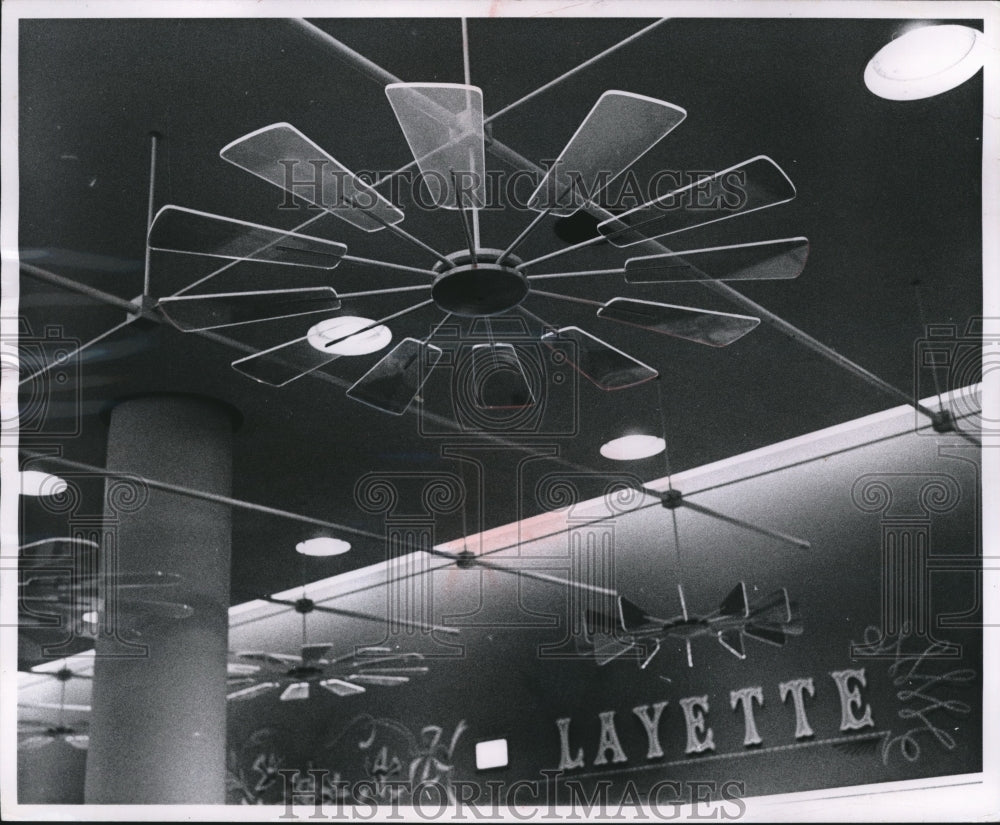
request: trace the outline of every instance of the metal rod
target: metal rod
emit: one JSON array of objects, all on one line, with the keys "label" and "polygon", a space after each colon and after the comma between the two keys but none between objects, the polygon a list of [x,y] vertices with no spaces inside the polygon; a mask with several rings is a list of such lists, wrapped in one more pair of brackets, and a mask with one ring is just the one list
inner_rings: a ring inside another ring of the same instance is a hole
[{"label": "metal rod", "polygon": [[145,245],[143,296],[150,295],[150,270],[151,252],[148,242],[148,235],[152,225],[154,215],[156,171],[158,135],[155,131],[150,134],[151,143],[147,223],[147,237]]},{"label": "metal rod", "polygon": [[55,367],[72,359],[91,346],[97,343],[138,319],[139,315],[132,315],[123,321],[84,343],[75,349],[54,359],[50,362],[24,378],[19,380],[18,387],[31,381]]},{"label": "metal rod", "polygon": [[523,269],[544,261],[590,246],[598,242],[605,240],[601,234],[585,241],[555,251],[528,261],[524,262],[518,266],[518,269]]},{"label": "metal rod", "polygon": [[491,122],[571,77],[632,42],[666,22],[669,18],[662,18],[622,40],[545,84],[486,118],[485,123]]},{"label": "metal rod", "polygon": [[422,275],[436,277],[439,275],[432,270],[409,266],[401,264],[345,254],[340,260],[352,263],[371,266]]},{"label": "metal rod", "polygon": [[44,462],[48,461],[67,468],[81,470],[107,477],[137,481],[150,487],[196,499],[222,504],[235,508],[284,518],[381,541],[385,539],[384,535],[280,509],[162,481],[154,479],[124,470],[113,470],[82,462],[71,460],[61,456],[23,451],[24,456]]},{"label": "metal rod", "polygon": [[68,290],[93,299],[108,305],[120,308],[129,313],[136,313],[139,309],[134,302],[81,283],[75,280],[49,271],[28,263],[20,262],[19,266],[21,273],[36,279]]},{"label": "metal rod", "polygon": [[362,212],[398,236],[407,240],[436,257],[444,263],[450,266],[452,262],[441,253],[397,225],[389,222],[373,211],[357,205],[353,199],[345,197],[342,202]]},{"label": "metal rod", "polygon": [[372,290],[343,293],[339,294],[338,298],[343,299],[385,295],[399,293],[423,290],[431,288],[430,284],[423,284],[419,285]]},{"label": "metal rod", "polygon": [[[476,255],[477,245],[471,229],[465,207],[459,204],[459,210],[462,218],[463,228],[471,258],[472,266],[476,267]],[[453,169],[451,172],[453,182],[456,187],[456,198],[458,194],[457,178]]]},{"label": "metal rod", "polygon": [[683,497],[678,504],[694,511],[752,532],[758,533],[767,537],[776,539],[800,549],[810,549],[811,546],[809,542],[786,534],[764,528],[746,521],[722,514],[709,508],[691,502]]},{"label": "metal rod", "polygon": [[502,263],[505,258],[513,252],[513,251],[530,233],[551,211],[552,207],[538,213],[527,226],[510,244],[501,254],[497,260],[498,264]]},{"label": "metal rod", "polygon": [[447,559],[460,564],[469,564],[509,574],[588,591],[611,596],[617,596],[617,591],[585,583],[581,581],[574,581],[556,576],[524,568],[514,568],[484,560],[479,556],[471,555],[465,556],[431,548],[424,551],[432,555]]},{"label": "metal rod", "polygon": [[[230,261],[219,268],[173,293],[170,297],[178,297],[213,278],[225,271],[250,258],[244,258],[237,260]],[[325,211],[321,211],[292,229],[286,231],[290,233],[297,233],[329,214]],[[284,241],[290,234],[286,234],[265,244],[250,254],[256,255]]]},{"label": "metal rod", "polygon": [[[310,599],[313,605],[313,610],[379,623],[389,621],[389,617],[382,617],[362,612],[328,606],[324,603],[319,603]],[[459,628],[442,626],[394,618],[391,620],[401,625],[426,630],[437,630],[445,633],[454,634],[460,633]],[[298,606],[296,601],[281,599],[266,595],[259,595],[259,599],[269,603],[293,607]],[[303,613],[303,620],[308,613]]]},{"label": "metal rod", "polygon": [[554,299],[601,307],[603,303],[599,301],[545,291],[532,289],[530,294],[538,295]]},{"label": "metal rod", "polygon": [[617,268],[615,269],[606,269],[590,270],[555,273],[549,273],[525,276],[529,280],[537,280],[567,278],[604,275],[608,275],[625,274],[624,268]]}]

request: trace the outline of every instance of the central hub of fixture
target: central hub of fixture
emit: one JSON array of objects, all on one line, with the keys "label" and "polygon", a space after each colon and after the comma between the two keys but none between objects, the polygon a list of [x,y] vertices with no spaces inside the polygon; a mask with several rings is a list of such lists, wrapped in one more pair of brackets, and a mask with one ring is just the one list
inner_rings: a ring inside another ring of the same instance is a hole
[{"label": "central hub of fixture", "polygon": [[434,267],[440,274],[432,288],[432,298],[442,310],[462,317],[477,317],[498,315],[519,305],[529,293],[529,285],[525,276],[515,268],[521,260],[509,254],[502,263],[498,262],[503,250],[481,249],[474,256],[467,250],[446,256],[451,263],[447,266],[442,262]]}]

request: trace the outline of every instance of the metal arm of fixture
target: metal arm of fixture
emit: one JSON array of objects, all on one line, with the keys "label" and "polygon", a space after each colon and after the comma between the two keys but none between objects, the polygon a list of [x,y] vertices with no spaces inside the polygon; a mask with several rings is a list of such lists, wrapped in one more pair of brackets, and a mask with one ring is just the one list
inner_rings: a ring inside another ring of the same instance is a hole
[{"label": "metal arm of fixture", "polygon": [[[926,407],[912,397],[860,365],[761,306],[726,284],[718,281],[707,280],[700,283],[738,306],[749,314],[757,315],[765,322],[801,345],[860,378],[870,385],[916,409],[938,425],[944,416]],[[302,19],[295,19],[290,22],[316,42],[331,50],[335,56],[382,86],[403,81],[312,23]],[[516,169],[543,175],[545,170],[487,133],[485,137],[486,149],[495,157]],[[614,214],[589,201],[582,209],[602,221],[614,218]],[[642,245],[656,254],[671,253],[670,249],[656,240],[647,240]]]}]

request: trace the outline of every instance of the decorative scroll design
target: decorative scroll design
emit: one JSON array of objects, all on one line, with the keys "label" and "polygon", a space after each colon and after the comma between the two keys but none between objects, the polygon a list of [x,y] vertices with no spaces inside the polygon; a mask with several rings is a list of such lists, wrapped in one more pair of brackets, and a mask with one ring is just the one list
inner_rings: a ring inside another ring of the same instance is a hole
[{"label": "decorative scroll design", "polygon": [[942,714],[947,714],[953,718],[964,718],[971,714],[971,705],[955,696],[955,691],[973,686],[978,676],[977,671],[971,668],[945,669],[950,666],[942,662],[940,656],[941,645],[950,646],[947,642],[930,642],[921,652],[912,653],[902,650],[908,634],[902,633],[893,638],[885,637],[879,627],[869,626],[864,631],[864,646],[892,658],[887,670],[901,705],[896,716],[908,727],[901,733],[889,732],[882,745],[881,754],[883,764],[888,765],[893,755],[898,754],[911,763],[919,761],[922,754],[921,740],[929,737],[946,751],[953,751],[958,745],[954,732],[955,725],[943,721]]}]

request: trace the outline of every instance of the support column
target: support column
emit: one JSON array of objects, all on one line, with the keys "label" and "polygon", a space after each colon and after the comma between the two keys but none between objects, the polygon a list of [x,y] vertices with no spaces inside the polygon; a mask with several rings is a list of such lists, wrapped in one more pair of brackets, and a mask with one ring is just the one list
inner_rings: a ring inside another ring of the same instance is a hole
[{"label": "support column", "polygon": [[[118,513],[114,531],[105,535],[102,564],[104,571],[177,573],[183,578],[175,586],[138,591],[146,599],[187,604],[195,609],[190,618],[159,617],[123,603],[138,593],[106,587],[106,612],[112,620],[103,622],[97,638],[85,796],[87,804],[187,804],[225,803],[226,675],[232,512],[224,505],[154,489],[144,489],[145,504],[123,512],[114,499],[122,492],[122,480],[107,479],[104,511]],[[106,468],[224,495],[230,495],[233,410],[205,397],[162,394],[121,401],[111,412]]]}]

